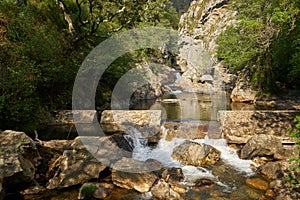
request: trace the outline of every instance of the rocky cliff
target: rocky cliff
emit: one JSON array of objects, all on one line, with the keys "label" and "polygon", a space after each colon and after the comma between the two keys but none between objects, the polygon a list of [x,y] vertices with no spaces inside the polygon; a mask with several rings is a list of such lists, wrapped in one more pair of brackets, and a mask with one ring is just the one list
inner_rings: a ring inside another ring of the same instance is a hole
[{"label": "rocky cliff", "polygon": [[234,76],[226,73],[222,65],[218,63],[215,57],[216,53],[216,39],[227,26],[236,22],[235,18],[236,12],[232,11],[228,9],[228,0],[197,0],[192,2],[187,12],[182,15],[179,25],[179,31],[181,38],[180,45],[181,49],[178,58],[178,63],[181,69],[182,77],[179,83],[179,85],[184,91],[206,93],[210,94],[222,92],[226,88],[230,90],[234,89],[228,84],[232,83]]}]

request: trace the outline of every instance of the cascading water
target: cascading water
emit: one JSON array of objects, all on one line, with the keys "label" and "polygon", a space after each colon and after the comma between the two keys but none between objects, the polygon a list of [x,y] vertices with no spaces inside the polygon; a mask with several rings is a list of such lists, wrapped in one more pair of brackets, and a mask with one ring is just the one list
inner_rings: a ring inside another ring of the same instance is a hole
[{"label": "cascading water", "polygon": [[[161,126],[163,134],[161,139],[155,147],[151,147],[147,145],[147,139],[143,137],[141,133],[136,129],[132,128],[130,132],[125,137],[133,146],[133,153],[132,158],[136,160],[143,161],[150,159],[154,159],[162,163],[163,167],[177,167],[182,168],[185,178],[184,182],[187,184],[190,184],[194,181],[201,178],[208,178],[212,180],[215,180],[218,185],[223,186],[225,190],[229,190],[229,186],[219,181],[217,177],[212,174],[211,170],[202,167],[188,166],[184,166],[179,162],[172,159],[172,154],[175,147],[181,144],[186,140],[182,138],[174,138],[170,141],[166,140],[167,133],[167,129],[163,126]],[[204,139],[200,139],[190,140],[202,144],[207,144],[212,146],[221,151],[221,158],[225,163],[230,165],[246,177],[254,174],[253,173],[249,166],[255,164],[249,160],[241,160],[234,149],[230,148],[227,144],[225,139],[210,139],[206,136]]]}]

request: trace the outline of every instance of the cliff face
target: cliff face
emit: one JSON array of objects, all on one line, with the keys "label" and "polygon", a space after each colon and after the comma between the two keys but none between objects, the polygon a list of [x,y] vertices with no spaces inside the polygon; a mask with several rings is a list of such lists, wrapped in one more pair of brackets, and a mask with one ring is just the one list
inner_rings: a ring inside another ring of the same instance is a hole
[{"label": "cliff face", "polygon": [[211,94],[223,92],[227,85],[227,90],[232,90],[228,84],[232,82],[233,76],[229,74],[225,73],[224,69],[220,63],[219,64],[215,58],[216,54],[216,39],[227,26],[236,22],[235,18],[236,12],[232,11],[228,9],[228,0],[197,0],[192,2],[187,12],[182,15],[179,25],[179,32],[181,37],[180,52],[178,59],[178,63],[181,69],[182,75],[179,85],[184,91],[193,92],[197,92]]}]

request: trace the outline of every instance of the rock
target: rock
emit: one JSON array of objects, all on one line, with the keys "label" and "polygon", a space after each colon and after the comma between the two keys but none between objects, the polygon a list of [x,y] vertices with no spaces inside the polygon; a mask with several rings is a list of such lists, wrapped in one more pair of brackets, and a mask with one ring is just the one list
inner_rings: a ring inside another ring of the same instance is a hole
[{"label": "rock", "polygon": [[175,148],[172,154],[172,158],[180,162],[185,165],[201,166],[207,164],[215,164],[220,158],[220,156],[221,152],[209,145],[205,144],[201,145],[195,142],[187,141],[182,144],[176,147]]},{"label": "rock", "polygon": [[18,186],[20,189],[30,183],[34,181],[36,171],[36,167],[40,159],[41,159],[38,152],[34,141],[24,133],[10,130],[0,132],[0,180],[2,180],[2,187],[7,188],[14,187]]},{"label": "rock", "polygon": [[118,171],[113,171],[112,176],[113,183],[118,186],[127,189],[134,189],[142,193],[148,192],[154,183],[157,179],[157,177],[153,172],[145,173],[130,173]]},{"label": "rock", "polygon": [[[113,169],[112,174],[112,180],[114,184],[120,187],[127,189],[134,189],[142,193],[147,192],[148,192],[154,183],[158,178],[156,174],[152,171],[153,165],[148,166],[148,163],[146,162],[137,161],[132,159],[127,158],[123,158],[123,159],[116,163],[115,165],[118,170]],[[154,166],[155,169],[158,166]],[[121,170],[123,171],[118,171]]]},{"label": "rock", "polygon": [[153,196],[160,200],[180,200],[184,199],[182,194],[179,193],[174,190],[171,185],[164,180],[160,180],[152,187],[151,192]]},{"label": "rock", "polygon": [[274,199],[276,194],[275,194],[273,190],[269,189],[268,189],[265,194],[265,196],[269,197]]},{"label": "rock", "polygon": [[279,160],[285,160],[293,158],[295,158],[299,157],[299,148],[295,145],[291,146],[283,146],[282,148],[276,149],[276,151],[274,155],[274,159]]},{"label": "rock", "polygon": [[103,131],[108,132],[123,132],[128,130],[128,128],[135,128],[143,133],[145,138],[154,136],[154,135],[158,134],[160,126],[161,116],[161,111],[159,110],[106,110],[102,112],[101,117],[100,123],[103,130]]},{"label": "rock", "polygon": [[269,186],[268,182],[260,178],[250,178],[246,179],[246,184],[256,189],[262,190],[265,191],[267,190]]},{"label": "rock", "polygon": [[39,185],[37,186],[33,186],[22,191],[21,192],[22,195],[33,195],[38,194],[45,191],[46,190],[43,186],[39,186]]},{"label": "rock", "polygon": [[181,69],[182,75],[178,85],[183,91],[210,94],[217,94],[225,90],[224,83],[229,83],[232,81],[228,74],[225,71],[222,65],[213,58],[216,54],[216,39],[220,33],[224,31],[227,26],[235,23],[235,14],[236,13],[226,8],[228,1],[222,0],[202,1],[198,0],[192,2],[187,12],[182,15],[179,24],[179,32],[181,40],[180,43],[179,55],[177,59],[177,62]]},{"label": "rock", "polygon": [[241,150],[240,153],[240,157],[243,159],[249,159],[253,158],[257,156],[271,156],[273,157],[276,152],[276,150],[282,147],[282,145],[281,140],[276,137],[271,135],[259,134],[261,135],[256,135],[251,138]]},{"label": "rock", "polygon": [[202,139],[207,135],[209,126],[207,123],[200,122],[200,123],[179,122],[166,122],[162,125],[167,129],[167,134],[165,139],[168,141],[170,141],[174,138],[193,139]]},{"label": "rock", "polygon": [[238,189],[240,190],[236,190],[231,193],[230,198],[231,199],[246,199],[244,200],[253,199],[259,199],[262,195],[262,193],[256,190],[246,186],[243,186]]},{"label": "rock", "polygon": [[172,90],[169,86],[165,85],[164,84],[161,88],[161,89],[163,93],[172,92]]},{"label": "rock", "polygon": [[221,123],[222,131],[221,131],[225,138],[232,143],[244,143],[246,139],[258,134],[274,135],[279,138],[282,142],[282,144],[293,144],[295,141],[290,135],[288,128],[294,128],[293,119],[298,115],[300,115],[300,111],[292,110],[280,110],[264,111],[262,110],[250,111],[218,111],[218,121]]},{"label": "rock", "polygon": [[262,175],[270,180],[273,180],[278,179],[283,177],[283,172],[282,168],[284,164],[285,166],[284,162],[280,161],[276,161],[278,162],[270,162],[260,166],[257,171],[258,173],[262,174]]},{"label": "rock", "polygon": [[200,78],[200,82],[207,82],[212,84],[214,80],[214,78],[210,75],[204,74],[206,75],[202,75]]},{"label": "rock", "polygon": [[253,90],[249,80],[241,79],[236,84],[235,88],[233,89],[231,94],[230,97],[233,102],[254,102],[256,97],[257,91]]},{"label": "rock", "polygon": [[202,187],[211,186],[215,184],[216,183],[212,180],[207,178],[202,178],[200,179],[199,179],[194,182],[196,188],[197,187]]},{"label": "rock", "polygon": [[[65,150],[62,156],[61,156],[54,162],[56,166],[52,169],[57,169],[55,175],[48,181],[47,189],[65,188],[68,187],[84,183],[92,179],[96,179],[99,177],[99,173],[104,170],[106,166],[98,161],[90,152],[85,149],[80,149],[78,150]],[[49,174],[53,174],[51,173],[49,172]]]},{"label": "rock", "polygon": [[181,168],[168,168],[163,171],[161,177],[162,175],[162,178],[168,182],[179,182],[184,180],[184,175]]}]

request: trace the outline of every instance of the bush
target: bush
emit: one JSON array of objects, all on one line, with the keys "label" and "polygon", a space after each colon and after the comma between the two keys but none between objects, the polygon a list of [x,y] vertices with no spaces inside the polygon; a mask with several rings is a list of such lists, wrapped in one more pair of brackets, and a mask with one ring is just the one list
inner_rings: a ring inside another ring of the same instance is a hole
[{"label": "bush", "polygon": [[[298,157],[296,158],[294,158],[290,159],[290,162],[295,162],[295,166],[291,169],[291,172],[288,178],[288,179],[290,182],[292,189],[300,189],[300,178],[299,174],[300,168],[300,158]],[[300,150],[300,116],[299,116],[295,118],[294,121],[296,125],[295,130],[294,132],[291,132],[291,137],[295,138],[297,139],[296,144]]]}]

